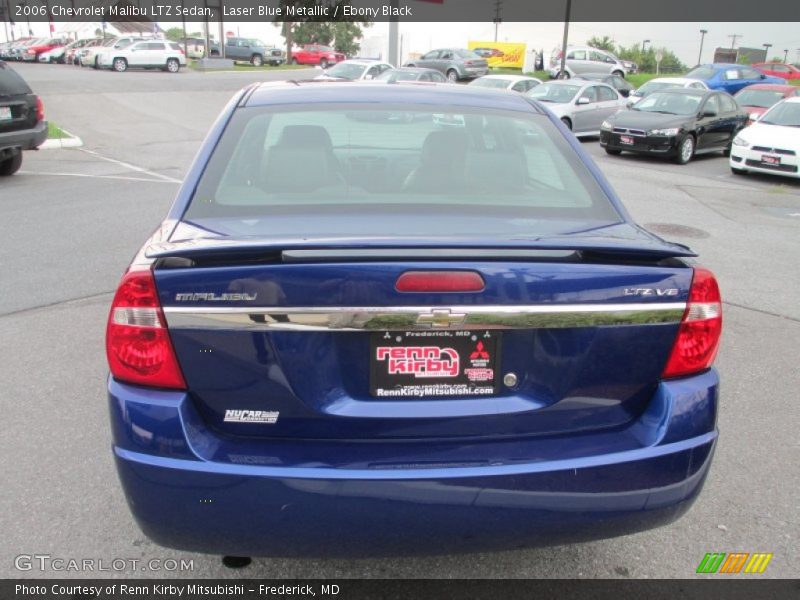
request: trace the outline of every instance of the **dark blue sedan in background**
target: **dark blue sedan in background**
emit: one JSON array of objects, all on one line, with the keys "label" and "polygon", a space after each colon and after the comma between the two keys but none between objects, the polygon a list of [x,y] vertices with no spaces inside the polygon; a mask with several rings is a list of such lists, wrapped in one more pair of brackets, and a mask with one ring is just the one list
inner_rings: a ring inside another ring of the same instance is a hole
[{"label": "dark blue sedan in background", "polygon": [[[132,262],[115,295],[107,326],[108,388],[115,460],[130,509],[145,534],[164,546],[228,555],[366,555],[443,552],[549,544],[624,534],[672,522],[688,509],[704,485],[717,439],[718,374],[712,366],[721,333],[721,299],[713,274],[693,264],[690,249],[660,239],[636,225],[576,139],[545,109],[526,96],[448,85],[284,82],[256,84],[236,94],[215,123],[185,180],[170,213]],[[387,118],[357,118],[362,112]]]},{"label": "dark blue sedan in background", "polygon": [[785,80],[764,74],[755,68],[747,65],[720,63],[700,65],[690,71],[685,77],[703,81],[709,89],[725,91],[731,95],[748,86],[757,83],[785,84]]}]

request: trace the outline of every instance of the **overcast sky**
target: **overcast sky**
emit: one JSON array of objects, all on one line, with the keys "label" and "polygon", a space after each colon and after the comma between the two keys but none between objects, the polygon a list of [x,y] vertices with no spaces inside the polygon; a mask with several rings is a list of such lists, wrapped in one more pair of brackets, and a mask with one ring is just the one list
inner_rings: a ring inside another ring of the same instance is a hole
[{"label": "overcast sky", "polygon": [[[765,43],[771,43],[770,56],[783,56],[783,49],[789,49],[789,61],[797,62],[800,58],[800,23],[579,23],[570,24],[570,44],[581,44],[594,35],[608,35],[618,43],[627,46],[649,39],[654,46],[663,46],[673,50],[686,65],[696,64],[700,45],[700,29],[708,30],[704,45],[702,62],[711,62],[714,48],[721,46],[730,47],[732,34],[740,34],[736,45],[760,48]],[[494,39],[494,24],[474,22],[470,23],[400,23],[400,30],[403,40],[403,57],[410,52],[424,52],[432,48],[443,46],[466,46],[469,40],[489,41]],[[560,46],[564,23],[505,23],[500,25],[498,39],[502,41],[523,42],[543,50],[548,58],[553,47]],[[225,23],[225,30],[244,36],[259,37],[268,43],[278,45],[284,44],[278,28],[271,23],[230,23]],[[376,23],[365,31],[365,37],[384,41],[388,34],[388,23]],[[47,23],[36,23],[31,25],[35,35],[47,35]],[[16,35],[21,35],[26,24],[17,24]],[[199,30],[201,25],[186,23],[189,30]],[[174,23],[163,23],[164,28],[172,27]],[[0,36],[5,37],[5,31],[0,27]]]}]

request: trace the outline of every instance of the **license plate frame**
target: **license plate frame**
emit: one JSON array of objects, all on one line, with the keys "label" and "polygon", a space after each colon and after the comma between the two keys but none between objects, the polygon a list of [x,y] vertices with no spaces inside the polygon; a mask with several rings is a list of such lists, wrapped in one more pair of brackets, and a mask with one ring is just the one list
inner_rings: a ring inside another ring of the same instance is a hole
[{"label": "license plate frame", "polygon": [[482,330],[478,331],[462,330],[426,330],[422,331],[379,331],[370,334],[369,381],[370,394],[374,399],[405,400],[436,398],[491,398],[499,393],[501,381],[498,374],[502,335],[500,330]]},{"label": "license plate frame", "polygon": [[761,162],[766,165],[773,166],[781,166],[781,156],[767,155],[766,154],[761,156]]}]

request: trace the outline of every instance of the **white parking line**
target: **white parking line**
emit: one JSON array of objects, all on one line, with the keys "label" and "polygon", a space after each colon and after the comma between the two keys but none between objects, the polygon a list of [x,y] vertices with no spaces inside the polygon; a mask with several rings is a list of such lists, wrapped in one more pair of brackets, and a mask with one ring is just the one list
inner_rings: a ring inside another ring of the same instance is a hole
[{"label": "white parking line", "polygon": [[45,172],[21,170],[20,169],[19,174],[46,176],[59,176],[74,177],[89,178],[106,179],[128,181],[145,182],[163,184],[177,184],[182,183],[179,181],[136,177],[132,177],[109,175],[99,175],[59,172]]},{"label": "white parking line", "polygon": [[98,158],[118,165],[131,170],[149,175],[168,182],[180,184],[183,181],[150,170],[145,168],[141,167],[122,161],[101,155],[95,151],[89,150],[85,148],[77,148],[78,151],[87,153]]}]

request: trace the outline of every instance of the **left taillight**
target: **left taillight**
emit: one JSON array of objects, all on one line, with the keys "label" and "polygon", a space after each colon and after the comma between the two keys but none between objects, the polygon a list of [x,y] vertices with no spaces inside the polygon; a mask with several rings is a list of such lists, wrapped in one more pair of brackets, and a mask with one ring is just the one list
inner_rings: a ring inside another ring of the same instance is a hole
[{"label": "left taillight", "polygon": [[166,326],[152,271],[148,269],[129,271],[123,276],[112,303],[106,331],[106,352],[111,374],[117,380],[144,386],[174,389],[185,389],[186,385]]},{"label": "left taillight", "polygon": [[718,284],[713,274],[705,268],[695,268],[688,303],[671,353],[662,375],[663,378],[682,377],[701,372],[711,367],[718,349],[722,328],[722,318],[721,297]]},{"label": "left taillight", "polygon": [[44,104],[40,96],[36,96],[36,117],[37,121],[43,121],[45,118],[45,109]]}]

